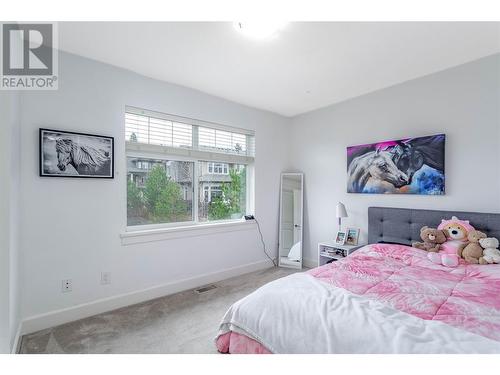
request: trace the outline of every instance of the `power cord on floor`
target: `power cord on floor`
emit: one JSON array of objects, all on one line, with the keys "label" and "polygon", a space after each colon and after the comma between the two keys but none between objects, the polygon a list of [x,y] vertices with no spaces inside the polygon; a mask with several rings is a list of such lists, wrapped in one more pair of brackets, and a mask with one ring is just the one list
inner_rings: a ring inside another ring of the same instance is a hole
[{"label": "power cord on floor", "polygon": [[275,267],[277,267],[278,266],[275,260],[268,254],[266,246],[261,229],[258,221],[255,217],[254,219],[257,225],[261,240],[263,246],[263,250],[266,256],[270,259],[274,266]]}]

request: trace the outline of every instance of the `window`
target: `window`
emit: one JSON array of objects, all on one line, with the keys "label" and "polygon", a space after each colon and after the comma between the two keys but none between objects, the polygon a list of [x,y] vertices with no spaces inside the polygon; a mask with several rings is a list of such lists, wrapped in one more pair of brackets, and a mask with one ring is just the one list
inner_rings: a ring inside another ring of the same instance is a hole
[{"label": "window", "polygon": [[204,127],[199,127],[198,131],[199,133],[199,147],[203,149],[216,150],[237,154],[244,154],[248,151],[246,135]]},{"label": "window", "polygon": [[252,211],[254,143],[254,136],[253,132],[200,121],[127,107],[125,119],[126,152],[127,156],[127,226],[139,228],[144,225],[173,226],[223,220],[235,220]]},{"label": "window", "polygon": [[150,163],[148,161],[142,160],[137,160],[136,163],[136,167],[139,169],[149,169],[150,167]]},{"label": "window", "polygon": [[153,117],[130,113],[126,112],[126,140],[131,142],[153,144],[163,146],[180,147],[188,148],[192,147],[192,126],[190,125]]},{"label": "window", "polygon": [[228,164],[222,163],[217,163],[209,162],[208,165],[208,173],[213,174],[228,174]]},{"label": "window", "polygon": [[246,166],[238,164],[225,164],[230,172],[218,176],[214,176],[209,172],[208,174],[204,173],[207,169],[210,171],[210,167],[206,168],[207,163],[210,166],[211,162],[199,161],[198,186],[199,196],[198,211],[198,218],[200,222],[204,222],[214,220],[220,220],[241,219],[247,212],[247,180]]},{"label": "window", "polygon": [[194,163],[190,162],[153,159],[137,162],[138,166],[151,165],[151,169],[131,168],[137,158],[127,157],[128,172],[127,179],[127,225],[131,226],[164,223],[171,223],[192,221],[193,181]]}]

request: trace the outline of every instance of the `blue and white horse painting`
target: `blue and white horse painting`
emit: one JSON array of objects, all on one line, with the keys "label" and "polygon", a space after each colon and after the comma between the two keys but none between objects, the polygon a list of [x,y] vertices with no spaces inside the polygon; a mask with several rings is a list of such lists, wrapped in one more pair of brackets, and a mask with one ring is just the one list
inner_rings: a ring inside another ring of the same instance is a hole
[{"label": "blue and white horse painting", "polygon": [[440,134],[432,136],[421,137],[356,146],[347,147],[347,191],[351,193],[386,193],[440,195],[445,193],[445,177],[444,173],[445,167],[445,134]]}]

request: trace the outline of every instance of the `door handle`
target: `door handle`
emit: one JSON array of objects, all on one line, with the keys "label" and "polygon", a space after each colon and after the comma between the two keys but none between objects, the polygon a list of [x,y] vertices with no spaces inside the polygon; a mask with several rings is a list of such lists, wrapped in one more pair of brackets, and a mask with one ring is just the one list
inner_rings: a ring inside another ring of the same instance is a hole
[{"label": "door handle", "polygon": [[294,227],[297,228],[301,228],[301,225],[295,224]]}]

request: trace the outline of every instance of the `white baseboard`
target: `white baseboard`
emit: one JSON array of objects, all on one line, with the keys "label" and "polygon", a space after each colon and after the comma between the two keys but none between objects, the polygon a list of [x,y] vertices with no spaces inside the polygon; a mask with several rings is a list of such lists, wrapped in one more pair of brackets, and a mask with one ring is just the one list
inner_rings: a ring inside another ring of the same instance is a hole
[{"label": "white baseboard", "polygon": [[14,340],[12,344],[11,350],[11,354],[17,354],[19,349],[20,339],[22,335],[22,322],[20,322],[18,326]]},{"label": "white baseboard", "polygon": [[22,333],[23,335],[95,315],[127,306],[187,290],[211,283],[247,273],[272,267],[270,260],[263,260],[261,261],[252,263],[194,277],[185,279],[137,291],[118,295],[101,299],[67,308],[29,317],[23,320],[22,325]]}]

